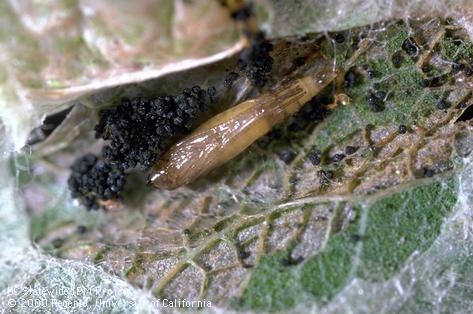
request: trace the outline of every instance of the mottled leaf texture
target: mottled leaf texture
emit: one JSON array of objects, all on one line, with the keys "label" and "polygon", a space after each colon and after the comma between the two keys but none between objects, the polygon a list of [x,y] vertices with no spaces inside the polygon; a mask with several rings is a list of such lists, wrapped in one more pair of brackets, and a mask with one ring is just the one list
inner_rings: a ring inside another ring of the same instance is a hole
[{"label": "mottled leaf texture", "polygon": [[[132,173],[124,204],[106,212],[87,212],[71,200],[65,187],[69,164],[78,152],[98,150],[101,143],[91,146],[95,111],[79,103],[47,140],[35,146],[28,157],[30,173],[18,172],[18,179],[29,211],[31,239],[52,256],[92,265],[147,292],[148,298],[185,298],[189,300],[210,300],[213,305],[233,310],[288,310],[319,309],[329,312],[341,312],[352,306],[357,311],[398,311],[465,310],[472,302],[455,303],[454,299],[471,291],[471,263],[466,262],[472,251],[460,243],[460,234],[471,237],[461,224],[471,188],[468,157],[473,147],[471,101],[473,49],[466,30],[449,20],[431,18],[422,20],[389,21],[338,33],[316,34],[274,40],[275,69],[271,84],[319,70],[317,60],[331,60],[341,69],[364,43],[368,43],[338,83],[328,87],[322,94],[329,98],[327,115],[320,121],[307,119],[310,109],[289,119],[235,159],[189,185],[172,191],[158,191],[146,186],[142,174]],[[211,82],[218,82],[236,60],[228,59],[217,64],[133,86],[129,86],[89,97],[86,102],[101,101],[100,107],[109,105],[122,96],[162,91],[159,86],[177,82],[174,90],[203,80],[203,72]],[[221,93],[220,105],[230,105],[258,93],[241,77],[233,87]],[[342,95],[349,101],[329,106],[331,94]],[[439,294],[443,296],[437,304],[431,301]],[[29,285],[34,285],[42,279],[35,277]],[[440,245],[447,245],[444,257]]]}]

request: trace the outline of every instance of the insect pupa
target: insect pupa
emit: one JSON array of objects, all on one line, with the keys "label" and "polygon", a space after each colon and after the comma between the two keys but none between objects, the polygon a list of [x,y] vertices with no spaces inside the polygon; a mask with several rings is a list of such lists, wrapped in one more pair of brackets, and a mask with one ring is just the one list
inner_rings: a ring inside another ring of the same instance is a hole
[{"label": "insect pupa", "polygon": [[188,136],[170,148],[152,168],[148,177],[148,183],[157,188],[168,189],[173,189],[191,182],[198,177],[234,158],[259,138],[270,131],[272,127],[298,111],[301,107],[317,94],[337,76],[338,72],[331,67],[326,67],[312,75],[292,81],[279,87],[275,90],[264,94],[257,98],[243,102],[215,116],[200,126]]}]

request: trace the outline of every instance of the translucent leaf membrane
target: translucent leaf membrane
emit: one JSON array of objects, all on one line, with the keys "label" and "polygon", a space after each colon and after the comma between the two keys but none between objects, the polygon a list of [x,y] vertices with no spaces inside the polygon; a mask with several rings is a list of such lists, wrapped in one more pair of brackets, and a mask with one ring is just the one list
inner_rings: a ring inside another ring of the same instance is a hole
[{"label": "translucent leaf membrane", "polygon": [[[464,310],[471,306],[471,299],[460,303],[451,301],[463,293],[471,271],[467,262],[471,252],[470,194],[470,164],[468,158],[473,148],[473,130],[467,109],[471,111],[471,42],[465,30],[452,20],[431,18],[421,20],[389,21],[343,32],[274,39],[274,70],[269,89],[286,80],[319,70],[322,59],[342,68],[350,57],[358,53],[363,41],[370,42],[337,83],[332,84],[308,105],[234,160],[187,186],[171,191],[160,191],[145,187],[143,176],[133,173],[123,206],[105,213],[86,212],[69,198],[65,183],[72,160],[91,144],[94,109],[81,105],[73,109],[64,122],[48,139],[34,148],[28,175],[19,173],[19,181],[30,215],[31,240],[50,255],[91,265],[116,276],[156,298],[186,298],[190,300],[207,300],[226,309],[299,311],[312,308],[330,312],[345,311],[355,305],[357,311],[377,311],[420,310],[427,301],[426,309]],[[134,86],[96,94],[87,98],[98,106],[110,105],[117,98],[170,87],[177,89],[194,84],[205,72],[210,84],[217,84],[237,60],[226,60],[213,65]],[[259,94],[240,78],[230,90],[219,87],[220,103],[229,105]],[[97,143],[86,150],[100,149],[101,143]],[[336,99],[346,99],[345,103],[332,104]]]},{"label": "translucent leaf membrane", "polygon": [[[383,20],[399,18],[436,16],[441,17],[454,17],[459,20],[471,35],[473,35],[473,14],[471,0],[416,0],[412,1],[390,0],[330,0],[326,1],[308,0],[287,2],[274,0],[261,0],[256,2],[262,7],[258,11],[260,19],[267,21],[265,26],[278,36],[283,36],[306,33],[310,31],[317,32],[342,30],[378,22]],[[264,6],[271,10],[263,10]]]},{"label": "translucent leaf membrane", "polygon": [[34,126],[38,125],[43,114],[58,111],[80,96],[95,93],[106,88],[142,81],[216,61],[233,54],[241,49],[236,28],[227,11],[215,1],[164,1],[66,1],[48,2],[26,1],[3,1],[0,5],[0,47],[2,51],[0,58],[1,71],[0,78],[1,82],[0,103],[2,110],[2,119],[12,134],[17,148],[24,145],[27,133]]}]

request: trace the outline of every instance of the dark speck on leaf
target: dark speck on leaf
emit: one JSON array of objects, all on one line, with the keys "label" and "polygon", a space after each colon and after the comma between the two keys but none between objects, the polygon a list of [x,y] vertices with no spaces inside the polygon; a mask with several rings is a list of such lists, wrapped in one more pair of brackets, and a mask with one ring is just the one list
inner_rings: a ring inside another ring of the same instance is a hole
[{"label": "dark speck on leaf", "polygon": [[362,236],[358,234],[351,234],[350,236],[350,240],[355,241],[353,242],[358,242],[362,240],[363,240],[363,236]]},{"label": "dark speck on leaf", "polygon": [[395,68],[399,68],[401,65],[403,61],[402,51],[398,51],[394,53],[391,58],[392,63]]},{"label": "dark speck on leaf", "polygon": [[285,148],[278,153],[280,154],[278,154],[281,160],[286,163],[286,164],[291,162],[294,158],[296,154],[295,153],[291,148]]},{"label": "dark speck on leaf", "polygon": [[412,57],[416,57],[419,53],[419,48],[415,41],[411,36],[404,41],[402,45],[402,49],[410,56]]},{"label": "dark speck on leaf", "polygon": [[424,64],[421,69],[423,71],[421,72],[428,73],[432,70],[432,66],[431,66],[428,64]]},{"label": "dark speck on leaf", "polygon": [[448,102],[445,98],[442,98],[437,104],[437,108],[441,110],[444,109],[448,108],[450,106]]},{"label": "dark speck on leaf", "polygon": [[354,87],[359,83],[360,79],[354,68],[350,68],[345,74],[344,79],[344,83],[345,87],[350,88]]},{"label": "dark speck on leaf", "polygon": [[306,60],[306,58],[304,57],[298,57],[293,60],[293,62],[294,66],[299,67],[305,64]]},{"label": "dark speck on leaf", "polygon": [[310,160],[313,165],[319,165],[321,162],[321,152],[318,150],[316,150],[314,151],[308,155],[309,160]]},{"label": "dark speck on leaf", "polygon": [[424,176],[427,177],[431,177],[435,174],[434,170],[430,169],[431,168],[424,167],[422,170]]},{"label": "dark speck on leaf", "polygon": [[452,71],[452,73],[455,74],[463,70],[464,69],[464,65],[460,63],[454,63],[451,65]]},{"label": "dark speck on leaf", "polygon": [[224,86],[228,88],[230,88],[233,84],[235,80],[237,80],[239,75],[235,72],[229,72],[225,80],[224,81]]},{"label": "dark speck on leaf", "polygon": [[209,96],[215,96],[216,92],[216,88],[212,86],[208,88],[207,92]]},{"label": "dark speck on leaf", "polygon": [[442,75],[429,79],[425,79],[421,81],[421,87],[439,87],[446,83],[447,79],[447,75],[445,74],[446,75]]},{"label": "dark speck on leaf", "polygon": [[376,77],[378,73],[376,71],[372,70],[368,70],[367,72],[368,78],[370,78],[371,79]]},{"label": "dark speck on leaf", "polygon": [[325,96],[317,95],[304,105],[301,109],[295,116],[295,122],[301,124],[302,129],[306,124],[301,122],[313,123],[320,121],[324,119],[328,112],[323,105],[329,104],[333,102],[333,98]]},{"label": "dark speck on leaf", "polygon": [[339,33],[335,35],[334,39],[336,43],[340,44],[344,42],[345,40],[345,36],[343,34]]},{"label": "dark speck on leaf", "polygon": [[280,265],[283,266],[290,266],[290,262],[288,258],[282,258],[280,261]]},{"label": "dark speck on leaf", "polygon": [[378,98],[383,99],[386,97],[386,92],[384,91],[378,91],[377,94]]},{"label": "dark speck on leaf", "polygon": [[368,95],[367,99],[368,105],[373,112],[379,112],[383,111],[384,107],[383,100],[381,99],[373,93],[372,92]]},{"label": "dark speck on leaf", "polygon": [[248,252],[242,249],[240,250],[239,251],[239,257],[242,261],[243,260],[249,257],[251,255]]},{"label": "dark speck on leaf", "polygon": [[265,149],[268,147],[270,142],[271,142],[271,138],[267,136],[264,136],[260,138],[257,142],[257,144],[260,148]]},{"label": "dark speck on leaf", "polygon": [[345,148],[345,152],[347,155],[351,155],[355,153],[358,149],[358,147],[352,146],[348,146]]},{"label": "dark speck on leaf", "polygon": [[354,36],[355,37],[352,37],[351,47],[353,51],[354,51],[359,48],[360,39],[359,38]]},{"label": "dark speck on leaf", "polygon": [[458,108],[465,108],[467,106],[467,102],[465,99],[461,101],[458,103]]},{"label": "dark speck on leaf", "polygon": [[445,24],[448,25],[455,25],[455,20],[451,17],[447,17],[445,20]]},{"label": "dark speck on leaf", "polygon": [[306,120],[302,119],[300,115],[299,115],[295,117],[295,121],[288,126],[288,130],[291,132],[296,132],[300,131],[304,129],[308,122]]},{"label": "dark speck on leaf", "polygon": [[295,184],[296,184],[298,180],[296,175],[294,175],[289,178],[289,183],[294,185]]},{"label": "dark speck on leaf", "polygon": [[338,153],[332,156],[332,161],[334,162],[338,162],[344,159],[345,157],[345,155],[340,153]]},{"label": "dark speck on leaf", "polygon": [[405,134],[407,131],[407,126],[405,125],[400,125],[398,129],[398,133],[401,134]]},{"label": "dark speck on leaf", "polygon": [[318,171],[319,176],[321,180],[321,181],[325,181],[333,179],[334,174],[333,171],[329,170],[322,170]]},{"label": "dark speck on leaf", "polygon": [[282,258],[280,261],[280,265],[283,266],[287,267],[290,266],[294,266],[300,264],[304,259],[301,257],[294,259],[289,257],[287,258]]},{"label": "dark speck on leaf", "polygon": [[79,225],[78,227],[77,225],[77,231],[79,234],[83,234],[87,231],[87,227],[83,225]]}]

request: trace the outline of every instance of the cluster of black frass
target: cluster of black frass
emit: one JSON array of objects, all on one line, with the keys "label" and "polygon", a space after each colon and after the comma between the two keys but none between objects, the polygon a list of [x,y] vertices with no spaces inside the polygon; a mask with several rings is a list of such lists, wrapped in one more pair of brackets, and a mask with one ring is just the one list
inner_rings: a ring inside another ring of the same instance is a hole
[{"label": "cluster of black frass", "polygon": [[102,159],[90,153],[80,157],[73,163],[68,183],[73,198],[78,198],[89,209],[99,209],[101,201],[119,198],[126,180],[126,171],[136,167],[144,171],[148,170],[169,144],[169,139],[179,133],[186,133],[190,131],[198,113],[207,109],[215,94],[215,90],[212,86],[207,91],[196,86],[191,89],[186,89],[180,94],[176,96],[166,96],[153,99],[142,97],[131,99],[123,99],[120,105],[99,112],[99,122],[95,127],[96,138],[102,138],[108,142],[102,149]]}]

